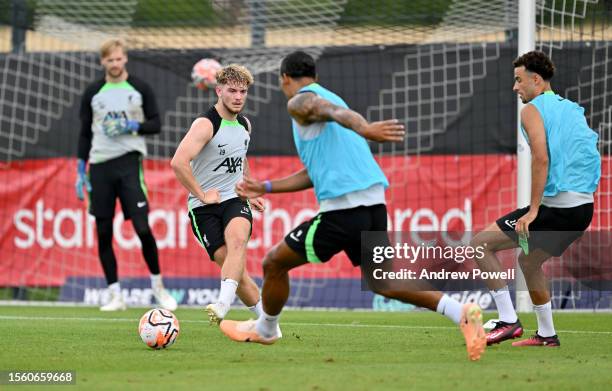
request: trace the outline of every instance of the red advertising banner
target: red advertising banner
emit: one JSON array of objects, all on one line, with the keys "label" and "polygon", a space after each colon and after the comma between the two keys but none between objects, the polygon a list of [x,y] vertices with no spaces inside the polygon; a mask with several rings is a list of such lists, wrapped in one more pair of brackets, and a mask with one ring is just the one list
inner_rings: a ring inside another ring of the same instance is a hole
[{"label": "red advertising banner", "polygon": [[[0,286],[62,285],[68,276],[102,276],[102,271],[98,261],[95,222],[86,212],[86,205],[76,198],[74,188],[76,162],[70,159],[48,159],[16,162],[0,170]],[[482,229],[502,214],[512,210],[515,204],[515,157],[503,155],[454,156],[386,157],[379,160],[391,184],[387,194],[389,230],[473,231]],[[217,276],[219,272],[192,234],[186,207],[186,190],[177,182],[168,160],[146,160],[145,165],[145,178],[149,192],[151,211],[149,217],[159,247],[162,272],[168,277],[202,277]],[[255,275],[261,275],[261,261],[265,253],[293,227],[316,214],[318,209],[313,191],[288,194],[266,195],[266,211],[254,214],[253,234],[249,244],[248,268]],[[147,271],[140,253],[140,243],[130,224],[125,222],[117,204],[114,247],[118,261],[120,277],[147,276]],[[248,159],[253,176],[263,180],[282,177],[303,168],[297,157],[253,157]],[[310,278],[336,278],[359,277],[359,270],[338,258],[324,265],[312,265],[295,272]],[[610,224],[595,217],[593,225]],[[609,202],[606,198],[606,205],[595,206],[609,210]]]}]

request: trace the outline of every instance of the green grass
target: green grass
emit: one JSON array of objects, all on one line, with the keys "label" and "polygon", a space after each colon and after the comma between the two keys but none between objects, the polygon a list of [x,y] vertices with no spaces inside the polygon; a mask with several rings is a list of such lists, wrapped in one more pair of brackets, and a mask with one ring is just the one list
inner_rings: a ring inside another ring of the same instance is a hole
[{"label": "green grass", "polygon": [[[283,390],[468,390],[534,389],[541,390],[606,389],[612,384],[612,314],[574,313],[555,314],[556,326],[562,342],[561,348],[513,348],[507,343],[489,348],[479,362],[468,362],[459,330],[443,317],[432,313],[388,313],[287,311],[282,315],[283,340],[272,346],[234,343],[225,338],[217,328],[206,324],[201,310],[180,309],[175,312],[181,323],[181,333],[175,345],[165,351],[152,351],[141,342],[136,331],[138,320],[145,309],[132,309],[122,313],[104,314],[93,308],[29,307],[0,307],[0,333],[5,336],[1,344],[0,370],[76,370],[78,386],[54,387],[54,389],[156,389]],[[535,322],[534,314],[525,314],[521,317],[525,327],[533,330]],[[233,311],[231,318],[247,318],[248,312]]]},{"label": "green grass", "polygon": [[60,294],[60,287],[0,287],[0,300],[16,300],[14,299],[22,300],[45,301],[58,301]]}]

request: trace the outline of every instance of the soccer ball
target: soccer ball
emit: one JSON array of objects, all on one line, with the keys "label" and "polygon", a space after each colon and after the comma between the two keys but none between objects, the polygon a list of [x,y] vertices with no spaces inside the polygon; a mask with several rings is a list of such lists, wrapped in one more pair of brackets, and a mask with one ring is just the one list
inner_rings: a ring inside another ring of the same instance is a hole
[{"label": "soccer ball", "polygon": [[193,82],[195,86],[199,89],[205,90],[209,88],[214,88],[216,84],[216,74],[222,67],[220,63],[216,59],[204,58],[199,61],[193,66],[191,76]]},{"label": "soccer ball", "polygon": [[172,312],[164,309],[153,309],[146,312],[140,319],[138,331],[143,342],[148,346],[154,349],[164,349],[174,344],[179,334],[179,324],[178,320]]}]

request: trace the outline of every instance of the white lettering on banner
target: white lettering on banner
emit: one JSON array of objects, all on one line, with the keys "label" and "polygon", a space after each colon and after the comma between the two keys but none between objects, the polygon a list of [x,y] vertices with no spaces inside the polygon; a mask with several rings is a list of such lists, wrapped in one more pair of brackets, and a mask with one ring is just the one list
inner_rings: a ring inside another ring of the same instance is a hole
[{"label": "white lettering on banner", "polygon": [[149,222],[151,226],[155,226],[158,220],[162,221],[165,227],[165,234],[155,236],[158,249],[172,248],[176,248],[176,219],[174,213],[166,213],[166,211],[159,209],[157,209],[150,212],[149,217]]},{"label": "white lettering on banner", "polygon": [[187,294],[187,300],[186,304],[195,305],[205,305],[216,302],[218,299],[219,293],[219,289],[188,289]]},{"label": "white lettering on banner", "polygon": [[281,232],[289,232],[292,228],[291,223],[291,219],[288,212],[284,209],[277,209],[273,210],[267,206],[263,212],[263,223],[264,243],[264,247],[267,248],[271,247],[274,244],[272,240],[273,226],[276,219],[280,220],[282,224]]},{"label": "white lettering on banner", "polygon": [[[138,306],[148,306],[152,304],[153,293],[151,288],[133,288],[131,289],[122,289],[122,296],[127,305]],[[90,305],[100,305],[109,301],[109,293],[107,289],[95,288],[85,288],[83,300],[84,303]]]},{"label": "white lettering on banner", "polygon": [[[78,248],[83,247],[83,213],[80,209],[75,210],[71,209],[60,209],[56,215],[51,209],[45,209],[43,200],[37,200],[34,210],[26,209],[21,209],[16,212],[13,217],[14,226],[19,233],[25,235],[25,237],[15,236],[14,243],[17,248],[26,249],[30,248],[37,244],[44,249],[49,248],[56,244],[61,247],[66,248]],[[90,248],[93,247],[94,241],[93,235],[95,220],[92,216],[87,215],[85,225],[85,245]],[[52,222],[51,238],[44,237],[45,223],[47,220]],[[69,235],[64,230],[70,232],[64,227],[72,225],[72,234],[68,237],[64,235]],[[72,224],[63,224],[66,220],[70,221]]]},{"label": "white lettering on banner", "polygon": [[92,248],[94,245],[95,219],[91,214],[85,213],[86,217],[86,221],[85,225],[86,229],[86,244],[87,248]]},{"label": "white lettering on banner", "polygon": [[[53,237],[57,242],[60,247],[67,248],[82,247],[83,241],[82,224],[79,223],[82,221],[82,210],[61,209],[57,214],[53,222]],[[72,226],[72,236],[66,237],[62,232],[62,224],[64,220],[70,221]]]},{"label": "white lettering on banner", "polygon": [[[136,306],[149,306],[153,304],[153,292],[151,288],[131,288],[127,289],[122,289],[121,292],[123,298],[127,305]],[[89,305],[101,305],[109,301],[109,293],[107,289],[103,288],[85,288],[84,290],[83,303]],[[179,303],[182,302],[184,295],[184,289],[170,289],[169,292]],[[216,294],[215,299],[204,304],[216,301],[216,296],[218,296],[218,289]],[[201,295],[207,298],[211,297],[213,295]],[[205,291],[205,289],[201,289],[201,291]]]},{"label": "white lettering on banner", "polygon": [[53,246],[53,240],[44,237],[44,233],[43,228],[45,220],[53,220],[53,211],[49,209],[45,210],[44,205],[42,200],[37,201],[35,206],[36,210],[36,240],[42,249],[49,248]]},{"label": "white lettering on banner", "polygon": [[109,295],[107,289],[85,288],[83,302],[89,305],[99,305],[108,301]]},{"label": "white lettering on banner", "polygon": [[[439,219],[437,215],[432,209],[426,208],[422,208],[417,210],[413,213],[412,209],[401,210],[397,208],[394,212],[394,222],[393,226],[389,225],[389,231],[402,231],[404,228],[404,222],[409,219],[409,230],[412,240],[416,243],[427,242],[427,240],[420,237],[419,232],[436,231],[442,231],[444,239],[450,244],[459,245],[468,241],[472,230],[472,207],[471,200],[466,198],[464,201],[464,209],[454,208],[450,209]],[[449,225],[455,220],[460,220],[463,224],[463,235],[455,241],[448,237],[446,233],[449,229]]]},{"label": "white lettering on banner", "polygon": [[[14,233],[13,242],[17,248],[28,250],[36,246],[47,250],[55,245],[62,248],[94,248],[95,219],[81,208],[63,208],[56,211],[45,207],[44,199],[37,199],[34,209],[18,209],[13,216]],[[388,229],[398,231],[409,229],[413,232],[420,230],[447,231],[449,226],[459,221],[463,224],[464,236],[469,235],[472,228],[472,204],[470,199],[464,199],[463,208],[451,208],[439,215],[430,208],[390,210]],[[271,248],[277,237],[274,232],[286,233],[300,224],[316,215],[317,211],[310,208],[297,209],[294,214],[285,208],[275,208],[271,202],[266,199],[264,212],[253,211],[254,226],[262,227],[254,229],[253,236],[248,245],[249,249]],[[189,215],[185,209],[152,209],[149,215],[149,222],[155,231],[159,249],[187,249],[191,241],[197,243],[191,231]],[[114,235],[118,247],[124,250],[136,249],[140,247],[140,241],[130,225],[129,229],[123,230],[124,217],[122,213],[118,213],[113,221]],[[418,243],[420,238],[412,238]]]},{"label": "white lettering on banner", "polygon": [[25,234],[25,238],[20,237],[16,235],[14,239],[15,246],[22,249],[29,248],[33,246],[35,242],[35,233],[31,226],[27,224],[24,220],[29,219],[30,221],[34,221],[34,214],[31,210],[23,209],[16,212],[13,217],[13,222],[18,232]]},{"label": "white lettering on banner", "polygon": [[187,241],[189,236],[193,238],[193,236],[191,233],[190,222],[190,218],[185,210],[180,210],[178,214],[179,216],[178,220],[179,222],[178,230],[179,236],[179,242],[178,244],[179,248],[187,248]]},{"label": "white lettering on banner", "polygon": [[450,297],[458,301],[462,304],[471,303],[475,303],[479,305],[483,309],[487,309],[490,307],[493,300],[491,295],[487,292],[477,291],[461,291],[463,292],[449,294]]}]

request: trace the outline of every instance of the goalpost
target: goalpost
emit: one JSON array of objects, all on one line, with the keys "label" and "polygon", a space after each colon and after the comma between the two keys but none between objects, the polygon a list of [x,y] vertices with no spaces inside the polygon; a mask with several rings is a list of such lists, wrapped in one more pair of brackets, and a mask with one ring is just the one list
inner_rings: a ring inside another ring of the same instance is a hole
[{"label": "goalpost", "polygon": [[[520,117],[520,113],[524,105],[517,95],[517,207],[520,208],[528,206],[530,201],[531,177],[531,155],[528,143],[521,131]],[[520,0],[519,5],[518,28],[518,56],[535,49],[535,45],[536,7],[535,0]],[[515,284],[516,292],[516,308],[518,312],[530,312],[532,309],[529,294],[526,288],[526,283],[517,258],[516,267],[517,272]]]}]

